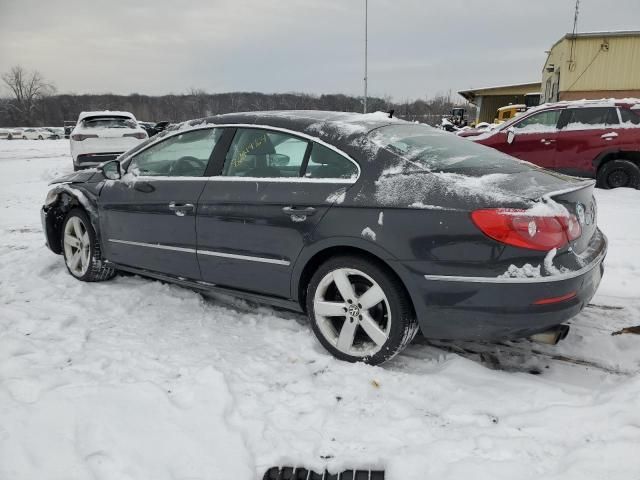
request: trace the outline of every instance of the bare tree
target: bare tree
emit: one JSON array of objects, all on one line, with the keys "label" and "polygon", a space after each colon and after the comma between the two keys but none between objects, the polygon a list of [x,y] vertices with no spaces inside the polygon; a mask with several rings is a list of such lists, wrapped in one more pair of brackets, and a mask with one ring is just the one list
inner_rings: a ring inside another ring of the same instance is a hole
[{"label": "bare tree", "polygon": [[29,72],[20,66],[13,66],[10,71],[2,75],[2,82],[9,88],[13,95],[13,101],[9,103],[9,108],[14,111],[16,120],[27,125],[31,125],[36,110],[41,99],[55,92],[55,88],[52,84],[48,83],[38,71]]}]

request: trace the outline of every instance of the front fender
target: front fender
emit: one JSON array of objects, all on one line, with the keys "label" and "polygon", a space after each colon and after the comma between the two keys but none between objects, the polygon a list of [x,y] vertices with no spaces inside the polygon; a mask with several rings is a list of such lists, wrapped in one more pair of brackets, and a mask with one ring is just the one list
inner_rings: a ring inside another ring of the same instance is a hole
[{"label": "front fender", "polygon": [[42,214],[43,228],[45,233],[47,244],[52,251],[58,254],[62,252],[62,247],[60,239],[62,224],[67,214],[71,209],[79,207],[84,209],[89,217],[93,228],[97,235],[99,235],[100,227],[97,204],[97,194],[82,186],[77,184],[59,183],[52,186],[47,195],[47,200],[42,209]]}]

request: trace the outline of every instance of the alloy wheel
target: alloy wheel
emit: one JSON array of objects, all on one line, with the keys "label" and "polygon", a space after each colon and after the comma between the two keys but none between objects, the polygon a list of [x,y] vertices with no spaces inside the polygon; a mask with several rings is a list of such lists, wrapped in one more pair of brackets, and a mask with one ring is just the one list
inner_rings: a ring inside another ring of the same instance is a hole
[{"label": "alloy wheel", "polygon": [[370,356],[378,352],[387,341],[391,330],[391,311],[387,297],[380,285],[364,272],[350,268],[340,268],[330,272],[322,278],[316,290],[313,301],[314,316],[320,331],[327,341],[344,354],[360,357]]},{"label": "alloy wheel", "polygon": [[67,222],[65,226],[64,237],[63,241],[65,253],[65,260],[68,267],[72,274],[77,277],[82,277],[87,271],[90,264],[91,256],[91,244],[89,234],[83,220],[76,216],[72,216]]}]

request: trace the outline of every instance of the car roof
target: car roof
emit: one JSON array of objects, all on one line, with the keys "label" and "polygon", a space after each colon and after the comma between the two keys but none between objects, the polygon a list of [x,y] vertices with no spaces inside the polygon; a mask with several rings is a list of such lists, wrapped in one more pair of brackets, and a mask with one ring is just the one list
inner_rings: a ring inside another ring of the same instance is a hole
[{"label": "car roof", "polygon": [[610,107],[623,106],[632,107],[640,104],[640,99],[636,98],[629,98],[617,99],[611,98],[609,99],[580,100],[568,101],[564,101],[542,104],[529,110],[529,112],[553,108],[554,109],[578,108],[599,107]]},{"label": "car roof", "polygon": [[388,113],[378,112],[366,114],[346,112],[307,110],[283,110],[281,111],[261,111],[223,114],[189,122],[187,123],[192,126],[201,123],[244,125],[256,125],[286,129],[306,134],[339,146],[349,145],[352,139],[360,136],[378,128],[397,123],[407,124],[411,123],[395,118],[389,118]]}]

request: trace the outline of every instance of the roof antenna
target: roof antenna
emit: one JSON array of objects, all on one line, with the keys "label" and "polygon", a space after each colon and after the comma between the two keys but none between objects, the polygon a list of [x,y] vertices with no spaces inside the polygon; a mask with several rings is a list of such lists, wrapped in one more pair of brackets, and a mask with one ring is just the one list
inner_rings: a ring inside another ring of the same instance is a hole
[{"label": "roof antenna", "polygon": [[388,118],[393,118],[393,115],[395,110],[393,109],[392,109],[387,112],[388,114]]}]

